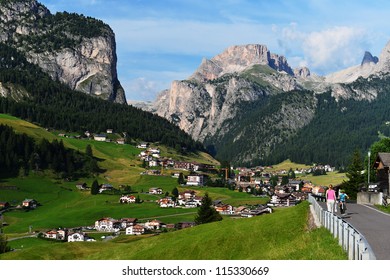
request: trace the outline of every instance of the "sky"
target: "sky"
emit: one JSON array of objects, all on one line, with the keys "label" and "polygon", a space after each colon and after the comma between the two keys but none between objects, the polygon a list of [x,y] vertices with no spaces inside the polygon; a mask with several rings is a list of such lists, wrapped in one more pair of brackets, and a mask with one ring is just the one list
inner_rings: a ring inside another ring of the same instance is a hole
[{"label": "sky", "polygon": [[266,45],[271,52],[286,57],[291,67],[307,66],[313,74],[324,75],[360,64],[365,51],[369,51],[375,56],[379,56],[381,51],[390,39],[390,1],[380,0],[373,1],[323,0],[165,0],[38,0],[53,13],[66,11],[81,14],[99,19],[110,25],[115,34],[117,46],[117,63],[118,77],[125,90],[127,99],[141,101],[153,101],[159,92],[170,87],[171,81],[186,79],[198,68],[203,58],[212,58],[232,45],[259,44]]}]

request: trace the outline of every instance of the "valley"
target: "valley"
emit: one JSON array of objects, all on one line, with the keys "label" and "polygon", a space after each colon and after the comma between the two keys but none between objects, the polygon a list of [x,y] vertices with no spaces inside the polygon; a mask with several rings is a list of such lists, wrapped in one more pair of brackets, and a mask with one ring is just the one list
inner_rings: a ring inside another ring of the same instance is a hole
[{"label": "valley", "polygon": [[[294,215],[302,224],[296,229],[311,239],[327,234],[319,230],[305,233],[305,227],[308,205],[304,203],[295,209],[277,209],[270,215],[241,219],[234,219],[224,215],[224,220],[217,226],[203,225],[188,229],[176,230],[155,236],[155,232],[138,236],[126,235],[122,230],[120,235],[111,241],[103,242],[101,236],[115,236],[114,232],[99,232],[94,229],[95,221],[104,217],[111,217],[115,219],[128,218],[137,218],[140,224],[156,219],[165,224],[180,224],[180,222],[193,222],[198,210],[197,208],[162,208],[155,202],[166,195],[166,191],[170,196],[174,188],[178,188],[179,192],[194,190],[198,196],[203,196],[207,192],[214,201],[219,200],[234,207],[267,204],[269,197],[255,196],[248,193],[223,187],[191,186],[179,185],[176,178],[171,177],[173,173],[182,172],[188,176],[191,172],[164,168],[153,169],[163,173],[159,175],[140,175],[146,170],[138,156],[142,150],[135,146],[58,136],[58,131],[52,132],[17,118],[2,114],[0,118],[0,124],[11,126],[19,133],[26,133],[39,141],[45,138],[62,141],[66,147],[85,151],[86,145],[91,145],[93,153],[104,172],[93,177],[79,178],[74,181],[65,180],[50,170],[36,172],[32,171],[26,176],[20,176],[13,178],[3,178],[0,182],[0,200],[9,202],[11,206],[2,213],[2,219],[5,224],[3,231],[9,239],[9,244],[15,251],[0,255],[0,258],[23,259],[40,259],[75,258],[108,259],[139,258],[141,253],[147,259],[171,258],[176,259],[201,259],[206,257],[200,250],[196,255],[186,253],[182,254],[177,242],[186,240],[192,235],[193,246],[199,247],[203,235],[210,231],[216,232],[217,228],[231,233],[230,237],[215,237],[218,238],[232,238],[254,222],[263,223],[270,219],[269,223],[275,223],[282,218],[278,215]],[[56,242],[39,238],[19,238],[25,236],[35,236],[58,228],[81,229],[98,242],[81,242],[85,245]],[[109,184],[120,190],[120,185],[131,185],[131,194],[140,198],[144,203],[119,204],[120,192],[92,195],[90,190],[81,190],[76,187],[77,182],[85,182],[89,187],[95,179],[101,184]],[[204,153],[181,155],[169,148],[159,146],[162,155],[174,156],[181,161],[199,162],[216,165],[220,164]],[[176,249],[167,255],[145,253],[142,248],[151,242],[158,244],[162,239],[166,245],[173,241]],[[30,210],[13,208],[27,198],[38,201],[38,207]],[[274,252],[275,256],[263,255],[273,258],[307,258],[306,254],[296,255],[289,250],[294,251],[293,247],[282,254]],[[232,259],[260,257],[264,256],[256,254],[244,255],[232,249],[225,253]],[[132,255],[119,253],[129,243],[138,247],[141,252],[133,251]],[[308,168],[285,161],[280,167],[274,166],[275,170],[284,170],[288,168]],[[313,258],[343,258],[333,249],[325,256],[318,255]],[[149,188],[162,188],[162,195],[148,194]],[[106,250],[118,252],[114,255],[105,255]],[[46,250],[45,255],[35,255],[37,251]],[[208,256],[207,259],[219,259],[220,255]],[[219,175],[209,173],[210,177],[217,179]],[[267,226],[260,226],[259,230],[266,230]],[[260,237],[264,232],[252,233]],[[212,240],[204,246],[220,241]],[[233,226],[238,232],[231,232]],[[253,246],[251,242],[243,246]],[[199,237],[193,239],[194,234]],[[343,177],[335,180],[341,181]]]}]

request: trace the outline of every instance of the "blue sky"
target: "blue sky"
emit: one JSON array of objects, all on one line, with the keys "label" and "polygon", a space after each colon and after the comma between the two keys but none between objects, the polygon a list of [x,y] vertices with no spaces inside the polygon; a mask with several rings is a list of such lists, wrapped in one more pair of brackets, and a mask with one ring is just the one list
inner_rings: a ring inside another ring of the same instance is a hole
[{"label": "blue sky", "polygon": [[390,2],[382,0],[368,1],[326,0],[321,1],[307,0],[185,0],[37,0],[47,7],[52,13],[64,11],[73,12],[100,19],[111,26],[116,35],[118,62],[118,76],[126,92],[128,100],[152,101],[161,90],[169,88],[171,81],[184,79],[191,75],[199,65],[203,57],[211,58],[230,46],[255,43],[267,45],[271,52],[286,56],[291,67],[306,66],[316,74],[323,75],[343,69],[360,63],[366,50],[377,56],[390,39]]}]

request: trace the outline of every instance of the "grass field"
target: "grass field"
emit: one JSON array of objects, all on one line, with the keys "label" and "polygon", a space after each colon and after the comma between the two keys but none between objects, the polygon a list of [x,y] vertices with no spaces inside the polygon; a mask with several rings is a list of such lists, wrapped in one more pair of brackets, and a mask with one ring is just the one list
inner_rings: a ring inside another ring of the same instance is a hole
[{"label": "grass field", "polygon": [[307,218],[309,211],[308,203],[306,202],[295,207],[279,209],[271,215],[265,215],[249,219],[226,219],[220,222],[202,225],[192,228],[174,232],[162,234],[158,236],[131,237],[123,236],[108,242],[60,243],[34,241],[30,238],[23,240],[11,241],[10,245],[20,250],[0,255],[0,259],[86,259],[109,260],[113,259],[124,260],[128,259],[147,260],[198,260],[217,259],[232,260],[236,259],[269,260],[346,260],[347,256],[332,235],[323,228],[311,230],[307,228]]}]

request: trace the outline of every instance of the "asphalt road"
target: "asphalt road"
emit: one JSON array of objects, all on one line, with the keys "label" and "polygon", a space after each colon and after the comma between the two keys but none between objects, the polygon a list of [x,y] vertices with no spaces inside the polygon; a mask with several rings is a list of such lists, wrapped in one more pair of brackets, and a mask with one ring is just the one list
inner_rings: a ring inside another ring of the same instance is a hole
[{"label": "asphalt road", "polygon": [[[376,210],[373,206],[351,203],[347,203],[347,208],[346,215],[342,218],[349,223],[362,234],[363,234],[369,244],[375,255],[377,260],[390,260],[390,215]],[[324,208],[326,208],[326,204],[320,201],[320,205]],[[341,217],[340,211],[335,214]]]}]

